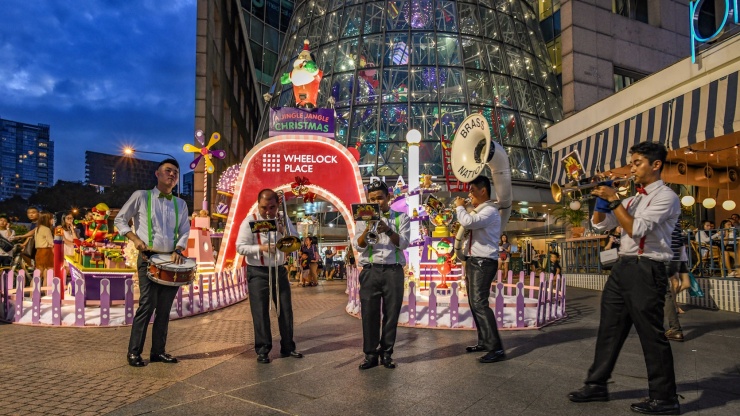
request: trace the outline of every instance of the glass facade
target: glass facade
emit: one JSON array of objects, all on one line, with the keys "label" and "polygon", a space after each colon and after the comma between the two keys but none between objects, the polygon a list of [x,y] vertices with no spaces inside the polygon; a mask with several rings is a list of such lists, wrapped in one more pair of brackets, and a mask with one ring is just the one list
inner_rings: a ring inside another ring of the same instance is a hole
[{"label": "glass facade", "polygon": [[50,126],[42,124],[34,125],[8,120],[0,119],[0,201],[18,195],[26,199],[36,192],[39,188],[53,186],[54,159],[54,143],[50,138]]},{"label": "glass facade", "polygon": [[280,47],[283,43],[293,12],[295,0],[241,0],[241,6],[243,11],[254,67],[255,78],[261,89],[260,95],[268,92],[278,64]]},{"label": "glass facade", "polygon": [[[423,138],[420,151],[421,174],[443,175],[443,140],[451,140],[457,125],[470,113],[481,113],[488,118],[494,139],[505,147],[510,157],[513,179],[549,182],[551,164],[549,152],[538,147],[538,141],[547,127],[562,118],[559,88],[539,26],[536,1],[510,0],[480,0],[458,1],[436,0],[384,1],[337,0],[322,1],[311,0],[298,2],[288,29],[286,41],[275,80],[285,73],[302,48],[304,39],[308,39],[317,64],[324,72],[317,105],[328,108],[330,96],[336,104],[336,140],[347,146],[359,148],[362,176],[406,176],[407,159],[405,137],[407,131],[414,128],[421,131]],[[294,102],[291,86],[287,86],[271,100],[270,106],[293,106]]]}]

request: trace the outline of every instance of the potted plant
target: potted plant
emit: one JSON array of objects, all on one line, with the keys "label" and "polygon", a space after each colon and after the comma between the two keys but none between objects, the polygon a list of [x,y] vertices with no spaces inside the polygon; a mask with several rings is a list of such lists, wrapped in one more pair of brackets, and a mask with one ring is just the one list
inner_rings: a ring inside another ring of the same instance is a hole
[{"label": "potted plant", "polygon": [[565,223],[570,226],[571,232],[571,238],[577,238],[583,236],[585,229],[583,223],[587,218],[588,213],[578,203],[578,209],[573,209],[574,204],[564,205],[554,210],[553,214],[556,222],[560,221]]}]

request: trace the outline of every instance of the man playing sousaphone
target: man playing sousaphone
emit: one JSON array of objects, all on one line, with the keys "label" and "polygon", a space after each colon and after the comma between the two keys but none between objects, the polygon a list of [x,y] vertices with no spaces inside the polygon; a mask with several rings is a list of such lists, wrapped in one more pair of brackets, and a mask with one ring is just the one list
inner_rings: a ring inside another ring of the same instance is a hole
[{"label": "man playing sousaphone", "polygon": [[[160,162],[156,171],[157,185],[153,190],[137,190],[120,210],[114,222],[119,232],[133,242],[139,253],[137,261],[138,281],[140,293],[139,306],[134,317],[128,350],[127,360],[130,366],[141,367],[146,365],[141,356],[146,336],[147,327],[152,315],[156,311],[153,327],[152,346],[150,352],[150,362],[177,363],[177,359],[166,353],[165,348],[171,307],[178,290],[177,286],[164,285],[156,283],[148,278],[149,263],[148,258],[155,253],[169,254],[172,263],[181,264],[185,259],[180,252],[186,248],[190,229],[188,210],[185,201],[172,195],[172,189],[176,186],[179,179],[179,163],[174,159],[166,159]],[[132,218],[136,232],[132,231],[129,222]]]}]

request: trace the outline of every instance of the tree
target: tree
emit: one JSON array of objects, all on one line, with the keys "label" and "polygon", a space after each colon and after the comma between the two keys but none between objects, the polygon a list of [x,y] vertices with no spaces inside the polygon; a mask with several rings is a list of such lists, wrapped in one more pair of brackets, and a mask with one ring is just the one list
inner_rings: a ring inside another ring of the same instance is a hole
[{"label": "tree", "polygon": [[0,202],[0,213],[6,214],[12,222],[27,221],[26,211],[29,205],[29,202],[20,196],[16,195],[12,197]]}]

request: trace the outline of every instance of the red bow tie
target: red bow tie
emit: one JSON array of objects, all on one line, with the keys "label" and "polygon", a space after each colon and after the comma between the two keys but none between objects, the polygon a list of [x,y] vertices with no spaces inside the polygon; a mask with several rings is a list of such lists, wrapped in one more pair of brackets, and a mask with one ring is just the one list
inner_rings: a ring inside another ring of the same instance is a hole
[{"label": "red bow tie", "polygon": [[645,189],[641,186],[637,186],[636,188],[636,192],[639,194],[647,195],[647,193]]}]

